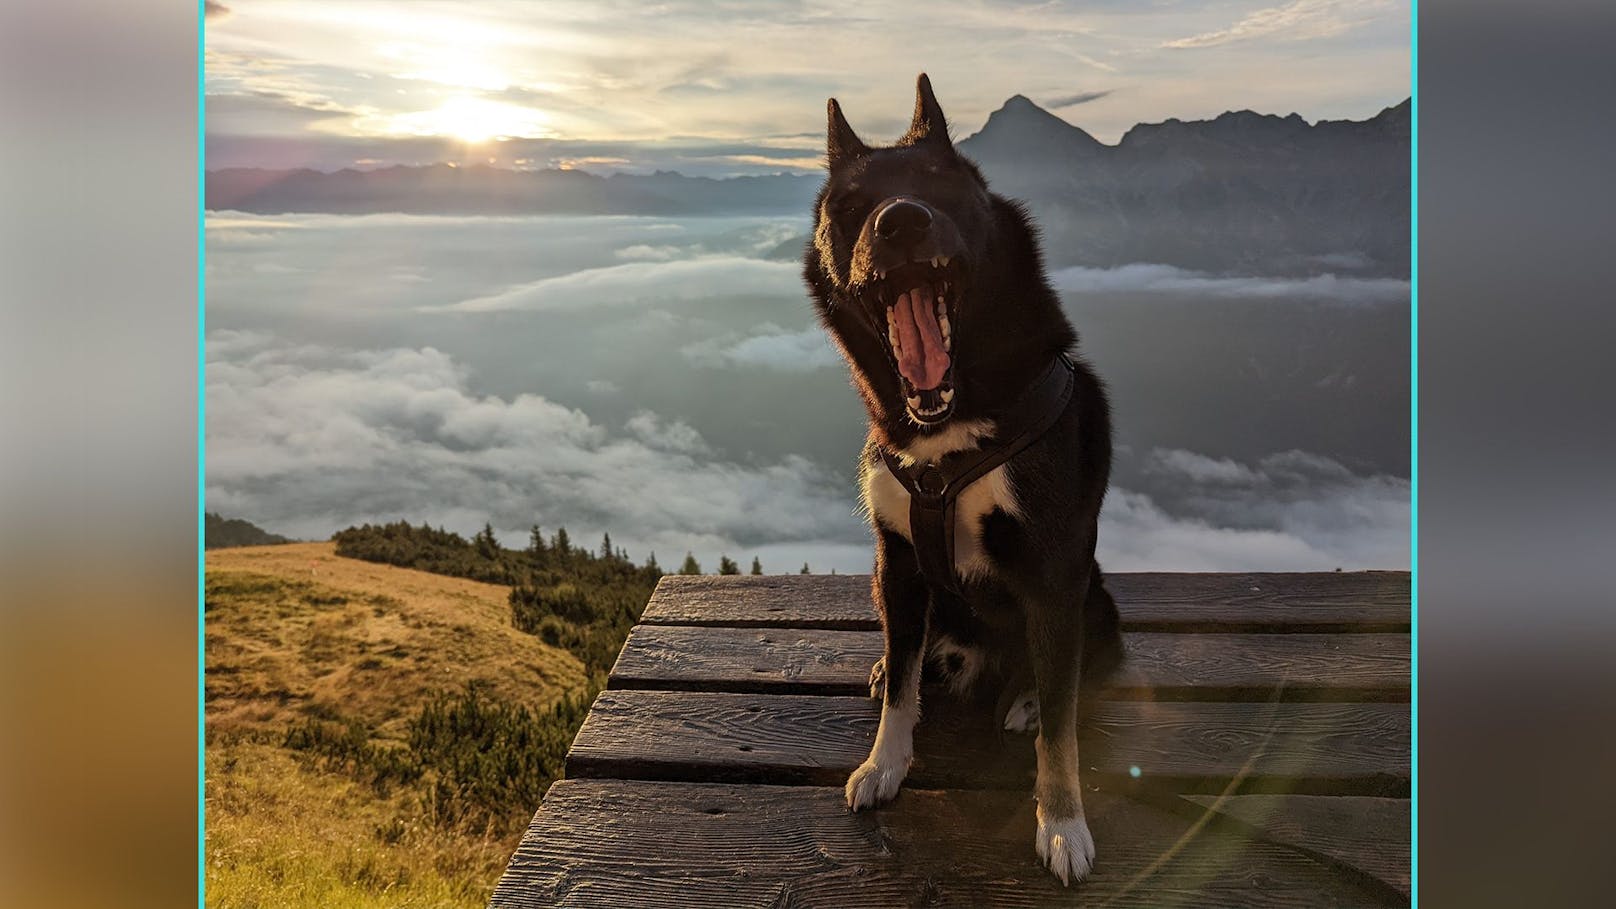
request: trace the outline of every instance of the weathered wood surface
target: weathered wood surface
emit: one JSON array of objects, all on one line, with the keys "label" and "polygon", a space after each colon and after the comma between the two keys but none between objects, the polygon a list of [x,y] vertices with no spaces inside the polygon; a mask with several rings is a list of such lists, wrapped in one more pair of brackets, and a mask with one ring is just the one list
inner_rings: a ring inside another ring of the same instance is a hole
[{"label": "weathered wood surface", "polygon": [[[1150,573],[1107,574],[1107,585],[1117,601],[1125,630],[1181,632],[1407,632],[1410,628],[1410,573],[1378,572],[1214,574]],[[870,601],[869,576],[669,576],[663,577],[641,621],[646,624],[793,627],[868,631],[880,627]]]},{"label": "weathered wood surface", "polygon": [[1341,907],[1398,905],[1387,894],[1349,881],[1303,853],[1235,834],[1199,828],[1184,818],[1123,798],[1092,792],[1087,799],[1089,821],[1098,843],[1095,870],[1081,886],[1067,890],[1039,866],[1033,851],[1033,802],[1024,793],[904,790],[890,807],[857,814],[847,812],[840,788],[570,780],[554,784],[492,899],[497,907],[803,907],[896,906]]},{"label": "weathered wood surface", "polygon": [[1227,797],[1189,795],[1182,798],[1207,812],[1223,815],[1255,828],[1267,840],[1297,847],[1359,871],[1387,885],[1404,896],[1410,895],[1411,837],[1410,801],[1403,799],[1333,796],[1281,795],[1250,795]]},{"label": "weathered wood surface", "polygon": [[[1219,792],[1237,778],[1245,789],[1402,795],[1408,793],[1409,716],[1405,704],[1193,703],[1119,701],[1096,705],[1079,738],[1082,767],[1115,780],[1130,779],[1136,767],[1142,780],[1184,792]],[[849,697],[650,691],[605,691],[598,698],[574,742],[565,767],[568,777],[840,785],[868,754],[879,719],[879,704],[867,697]],[[1021,787],[1031,780],[1032,737],[998,733],[980,712],[924,710],[925,715],[915,735],[915,763],[908,779],[926,788]]]},{"label": "weathered wood surface", "polygon": [[868,672],[882,648],[866,577],[664,577],[573,745],[563,781],[552,787],[494,896],[496,907],[571,906],[1371,906],[1407,904],[1409,876],[1409,576],[1405,571],[1319,574],[1129,574],[1108,576],[1123,616],[1130,661],[1102,694],[1087,700],[1079,754],[1099,857],[1092,878],[1067,891],[1040,867],[1032,849],[1032,737],[1002,732],[984,700],[964,701],[927,686],[913,769],[896,803],[854,815],[845,808],[841,784],[869,752],[880,708],[867,694]]},{"label": "weathered wood surface", "polygon": [[[1409,697],[1410,637],[1397,634],[1179,634],[1137,632],[1125,634],[1128,660],[1103,696],[1113,699],[1206,700],[1277,699],[1291,700],[1406,701]],[[644,625],[634,628],[612,671],[608,688],[846,695],[867,693],[870,667],[883,654],[882,636],[877,631]]]}]

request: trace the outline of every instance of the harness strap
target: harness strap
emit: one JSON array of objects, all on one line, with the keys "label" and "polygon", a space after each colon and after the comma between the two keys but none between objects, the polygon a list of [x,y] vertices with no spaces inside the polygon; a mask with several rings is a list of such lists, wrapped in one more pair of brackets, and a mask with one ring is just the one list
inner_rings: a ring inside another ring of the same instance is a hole
[{"label": "harness strap", "polygon": [[910,531],[922,574],[930,583],[959,593],[959,581],[953,561],[955,504],[960,493],[976,480],[1007,461],[1041,437],[1063,413],[1075,386],[1074,368],[1065,354],[1061,354],[1009,411],[1010,425],[998,424],[992,442],[972,450],[947,454],[935,462],[903,464],[898,454],[883,447],[879,450],[886,467],[910,494]]}]

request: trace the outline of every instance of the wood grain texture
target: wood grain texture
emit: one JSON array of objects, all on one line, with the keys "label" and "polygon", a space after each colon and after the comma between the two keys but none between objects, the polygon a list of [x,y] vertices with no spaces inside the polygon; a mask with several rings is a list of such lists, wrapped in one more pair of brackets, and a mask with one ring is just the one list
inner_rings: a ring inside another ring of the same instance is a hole
[{"label": "wood grain texture", "polygon": [[[1405,705],[1116,701],[1097,704],[1081,731],[1081,766],[1092,778],[1183,793],[1217,793],[1238,778],[1243,791],[1407,795],[1409,780],[1410,721]],[[879,718],[879,705],[869,698],[724,693],[610,690],[600,693],[567,758],[567,777],[837,785],[867,756]],[[923,788],[1016,788],[1031,782],[1032,737],[999,733],[990,715],[974,707],[933,699],[925,701],[910,783]]]},{"label": "wood grain texture", "polygon": [[871,578],[867,575],[748,576],[698,576],[664,575],[655,589],[641,618],[642,624],[725,625],[740,627],[784,627],[859,630],[879,629],[879,622],[870,598]]},{"label": "wood grain texture", "polygon": [[1185,800],[1205,811],[1215,812],[1250,826],[1270,841],[1295,846],[1358,870],[1382,882],[1405,897],[1410,894],[1411,845],[1410,802],[1405,799],[1329,796],[1279,795],[1246,795],[1220,799],[1213,796],[1185,796]]},{"label": "wood grain texture", "polygon": [[[1410,636],[1391,634],[1178,634],[1134,632],[1125,635],[1129,659],[1103,696],[1112,699],[1408,701],[1410,680]],[[612,671],[608,688],[631,689],[854,695],[867,693],[870,668],[884,649],[879,631],[643,625],[633,629]]]},{"label": "wood grain texture", "polygon": [[1190,821],[1127,799],[1096,794],[1088,800],[1088,815],[1097,843],[1096,869],[1085,883],[1067,890],[1038,865],[1033,848],[1032,799],[1016,793],[906,790],[890,807],[854,814],[847,811],[839,788],[566,780],[553,785],[494,894],[493,907],[830,907],[959,906],[1018,907],[1096,905],[1127,907],[1361,907],[1391,905],[1381,895],[1294,850],[1206,827],[1188,836]]},{"label": "wood grain texture", "polygon": [[[1107,584],[1117,601],[1125,630],[1175,632],[1408,632],[1410,627],[1410,576],[1408,572],[1330,572],[1326,573],[1108,573]],[[667,576],[662,579],[641,621],[648,624],[778,627],[867,630],[879,627],[870,599],[868,575],[840,576]]]}]

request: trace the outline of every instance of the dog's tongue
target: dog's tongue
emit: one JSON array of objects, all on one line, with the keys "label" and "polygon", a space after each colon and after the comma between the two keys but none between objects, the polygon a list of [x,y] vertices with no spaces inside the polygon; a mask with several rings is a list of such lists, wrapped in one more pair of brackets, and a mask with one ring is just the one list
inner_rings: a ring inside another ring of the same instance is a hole
[{"label": "dog's tongue", "polygon": [[894,313],[901,346],[901,354],[898,359],[898,369],[916,390],[929,390],[937,387],[942,381],[950,364],[950,357],[945,347],[935,313],[935,304],[931,291],[926,288],[918,288],[900,296]]}]

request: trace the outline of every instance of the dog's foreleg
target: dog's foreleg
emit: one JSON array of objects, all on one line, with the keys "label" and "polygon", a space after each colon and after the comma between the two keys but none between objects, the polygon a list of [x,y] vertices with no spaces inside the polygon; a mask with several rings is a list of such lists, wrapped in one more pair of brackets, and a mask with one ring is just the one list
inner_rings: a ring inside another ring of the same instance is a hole
[{"label": "dog's foreleg", "polygon": [[866,761],[853,772],[846,785],[845,794],[849,807],[855,811],[890,801],[896,794],[911,764],[913,753],[913,731],[919,719],[919,690],[930,597],[921,579],[913,547],[899,535],[883,530],[877,540],[877,567],[872,593],[883,621],[885,644],[882,708],[874,745]]},{"label": "dog's foreleg", "polygon": [[1078,744],[1076,734],[1082,635],[1083,598],[1088,590],[1089,559],[1083,559],[1083,568],[1062,570],[1063,577],[1028,598],[1026,604],[1028,641],[1037,689],[1039,732],[1036,742],[1037,770],[1035,793],[1037,799],[1035,849],[1048,868],[1066,885],[1085,878],[1094,860],[1094,842],[1086,822],[1079,778]]}]

